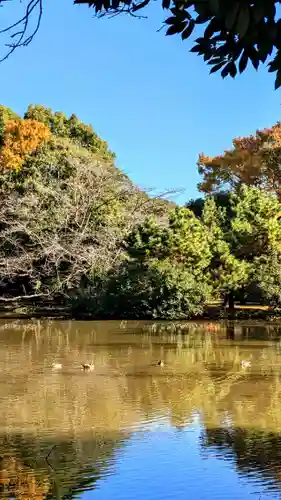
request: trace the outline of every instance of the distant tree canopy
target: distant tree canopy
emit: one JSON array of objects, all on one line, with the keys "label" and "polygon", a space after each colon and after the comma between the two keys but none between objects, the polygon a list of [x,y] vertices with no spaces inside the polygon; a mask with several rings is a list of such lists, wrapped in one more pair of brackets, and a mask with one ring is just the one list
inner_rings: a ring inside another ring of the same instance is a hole
[{"label": "distant tree canopy", "polygon": [[[269,61],[269,71],[276,73],[275,88],[281,87],[281,25],[280,10],[277,9],[280,0],[199,0],[195,1],[181,0],[161,0],[162,8],[168,12],[165,22],[167,28],[166,35],[180,34],[183,41],[197,31],[200,35],[191,50],[204,58],[205,62],[211,67],[211,73],[221,70],[222,77],[230,76],[234,78],[238,72],[242,73],[250,61],[255,69],[259,68],[260,63],[264,64]],[[25,12],[19,19],[2,29],[0,33],[10,33],[12,38],[8,46],[8,52],[3,56],[2,60],[7,58],[17,47],[28,45],[33,39],[39,28],[43,12],[43,0],[26,0]],[[126,13],[137,18],[143,10],[153,0],[74,0],[74,4],[85,4],[93,8],[98,16]],[[37,12],[36,22],[30,32],[29,28],[33,15]],[[4,4],[4,0],[0,0],[0,4]],[[200,27],[204,27],[204,32]]]},{"label": "distant tree canopy", "polygon": [[277,195],[280,200],[281,196],[281,123],[279,122],[272,127],[262,130],[258,130],[255,135],[247,137],[240,137],[233,140],[233,147],[222,154],[212,157],[207,156],[203,154],[199,154],[198,167],[199,174],[203,177],[198,186],[200,191],[213,194],[232,189],[244,184],[255,186]]}]

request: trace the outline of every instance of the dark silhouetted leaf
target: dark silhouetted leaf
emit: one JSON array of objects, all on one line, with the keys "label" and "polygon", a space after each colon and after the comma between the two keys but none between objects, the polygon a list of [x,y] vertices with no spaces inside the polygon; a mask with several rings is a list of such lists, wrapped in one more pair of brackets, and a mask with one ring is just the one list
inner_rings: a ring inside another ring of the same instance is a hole
[{"label": "dark silhouetted leaf", "polygon": [[242,73],[246,69],[248,62],[248,56],[245,50],[244,50],[242,55],[239,61],[239,72]]},{"label": "dark silhouetted leaf", "polygon": [[162,0],[162,8],[165,9],[169,9],[171,2],[170,0]]},{"label": "dark silhouetted leaf", "polygon": [[192,33],[195,25],[193,21],[190,21],[188,25],[184,30],[182,33],[182,40],[184,40],[188,38]]},{"label": "dark silhouetted leaf", "polygon": [[236,25],[237,31],[239,35],[240,38],[243,38],[248,30],[250,18],[249,9],[247,5],[245,4],[240,4],[240,6]]},{"label": "dark silhouetted leaf", "polygon": [[170,26],[167,31],[166,33],[167,37],[168,35],[172,35],[180,33],[185,29],[187,23],[185,22],[181,22],[181,23],[174,25]]},{"label": "dark silhouetted leaf", "polygon": [[169,17],[171,18],[167,18],[164,22],[166,23],[164,24],[171,25],[175,25],[177,22],[177,18],[175,17]]},{"label": "dark silhouetted leaf", "polygon": [[227,30],[231,30],[233,27],[236,20],[239,9],[239,2],[234,2],[232,5],[230,2],[230,7],[225,18],[225,25]]},{"label": "dark silhouetted leaf", "polygon": [[265,16],[265,8],[264,1],[262,0],[256,0],[254,5],[251,10],[253,17],[254,22],[259,23]]},{"label": "dark silhouetted leaf", "polygon": [[281,69],[281,60],[280,53],[278,50],[277,54],[273,60],[271,61],[270,62],[268,66],[269,66],[269,72],[273,72],[277,71]]},{"label": "dark silhouetted leaf", "polygon": [[216,18],[214,17],[209,23],[204,32],[204,38],[210,38],[215,32],[220,31],[220,24]]},{"label": "dark silhouetted leaf", "polygon": [[229,70],[228,65],[229,67],[228,63],[223,69],[221,73],[222,78],[224,78],[229,74]]},{"label": "dark silhouetted leaf", "polygon": [[232,63],[229,63],[229,73],[232,78],[235,78],[236,74],[237,74],[237,70],[236,65],[234,62],[230,62]]},{"label": "dark silhouetted leaf", "polygon": [[217,14],[218,13],[220,8],[220,4],[219,0],[209,0],[209,4],[211,11],[215,14]]},{"label": "dark silhouetted leaf", "polygon": [[268,19],[273,20],[274,20],[276,13],[276,9],[275,4],[272,0],[271,2],[267,1],[268,2],[264,2],[266,9],[266,14],[265,14]]},{"label": "dark silhouetted leaf", "polygon": [[187,9],[193,5],[193,2],[189,2],[189,1],[184,3],[184,8],[176,7],[172,7],[170,10],[174,15],[178,17],[179,13],[185,13],[185,17],[189,16],[189,18],[191,17],[189,13],[188,13],[186,9]]},{"label": "dark silhouetted leaf", "polygon": [[234,78],[237,72],[236,66],[234,62],[232,61],[230,61],[223,69],[221,73],[221,75],[224,79],[228,74]]},{"label": "dark silhouetted leaf", "polygon": [[197,14],[201,17],[207,17],[211,15],[211,13],[207,2],[203,2],[197,1],[198,2],[194,2],[194,9]]},{"label": "dark silhouetted leaf", "polygon": [[275,90],[277,90],[281,85],[281,69],[279,69],[277,73],[276,79],[275,82]]},{"label": "dark silhouetted leaf", "polygon": [[225,62],[226,61],[222,61],[211,68],[210,73],[211,74],[218,71],[220,69],[224,66]]}]

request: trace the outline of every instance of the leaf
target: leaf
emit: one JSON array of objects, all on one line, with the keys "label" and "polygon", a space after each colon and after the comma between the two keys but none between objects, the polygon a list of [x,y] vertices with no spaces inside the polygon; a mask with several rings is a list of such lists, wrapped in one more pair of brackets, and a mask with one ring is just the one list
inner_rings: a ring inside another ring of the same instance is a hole
[{"label": "leaf", "polygon": [[234,62],[232,61],[230,61],[224,68],[221,73],[221,75],[224,79],[228,74],[234,78],[236,76],[237,72],[236,66]]},{"label": "leaf", "polygon": [[275,3],[271,1],[272,2],[266,2],[266,11],[265,15],[269,20],[273,20],[275,19],[276,11]]},{"label": "leaf", "polygon": [[170,26],[167,31],[166,34],[166,36],[177,34],[182,32],[185,28],[187,23],[185,22],[181,22],[181,23],[174,25]]},{"label": "leaf", "polygon": [[220,26],[218,20],[214,17],[209,23],[204,32],[204,38],[211,38],[214,33],[218,31],[220,31]]},{"label": "leaf", "polygon": [[190,49],[190,52],[194,52],[194,53],[198,52],[198,53],[202,51],[202,46],[199,44],[198,44],[194,46]]},{"label": "leaf", "polygon": [[162,8],[165,9],[169,9],[171,1],[169,0],[162,0]]},{"label": "leaf", "polygon": [[281,86],[281,69],[279,69],[277,73],[277,74],[274,87],[275,87],[275,91],[276,90]]},{"label": "leaf", "polygon": [[257,43],[257,46],[259,55],[259,59],[264,63],[268,56],[271,55],[273,48],[273,44],[270,40],[263,38],[265,37],[260,37],[260,38]]},{"label": "leaf", "polygon": [[235,77],[237,73],[237,71],[236,64],[232,61],[233,62],[229,63],[229,73],[232,78],[236,78]]},{"label": "leaf", "polygon": [[227,30],[231,30],[233,28],[234,24],[235,23],[239,8],[239,3],[237,2],[235,2],[230,8],[227,13],[225,20],[225,25]]},{"label": "leaf", "polygon": [[227,64],[223,69],[221,73],[222,78],[225,78],[229,73],[229,64]]},{"label": "leaf", "polygon": [[220,4],[219,0],[209,0],[209,4],[211,9],[214,14],[217,14],[219,12],[220,8]]},{"label": "leaf", "polygon": [[248,62],[248,56],[245,50],[244,50],[242,55],[239,61],[239,70],[240,74],[243,73],[247,66]]},{"label": "leaf", "polygon": [[[188,19],[191,17],[187,11],[180,9],[182,10],[176,9],[170,9],[171,11],[174,15],[174,17],[167,18],[170,19],[176,19],[178,22],[183,21],[186,19]],[[168,23],[166,24],[170,24],[172,23]],[[167,22],[166,20],[165,22]]]},{"label": "leaf", "polygon": [[187,9],[193,5],[193,2],[189,2],[189,1],[184,3],[184,8],[181,8],[181,6],[171,8],[170,11],[176,16],[178,16],[179,13],[185,13],[185,17],[191,18],[189,17],[191,17],[189,13],[185,10]]},{"label": "leaf", "polygon": [[248,6],[245,4],[241,4],[240,6],[236,27],[240,38],[244,37],[249,27],[250,15]]},{"label": "leaf", "polygon": [[251,60],[253,67],[257,70],[259,66],[259,56],[257,50],[253,48],[249,48],[248,51],[249,57]]},{"label": "leaf", "polygon": [[170,25],[175,25],[177,21],[176,17],[169,17],[171,18],[167,18],[164,22],[165,24]]},{"label": "leaf", "polygon": [[274,72],[279,70],[280,68],[281,70],[281,59],[280,55],[281,55],[279,51],[275,57],[272,61],[269,62],[269,72]]},{"label": "leaf", "polygon": [[188,38],[192,33],[194,29],[195,24],[194,23],[193,21],[190,21],[188,26],[186,27],[182,33],[181,38],[182,36],[182,40],[184,40]]},{"label": "leaf", "polygon": [[256,0],[256,1],[251,10],[253,17],[253,19],[255,23],[259,23],[265,16],[265,13],[264,4],[263,0]]},{"label": "leaf", "polygon": [[204,18],[202,17],[210,16],[210,12],[209,7],[207,1],[202,2],[198,1],[196,2],[194,2],[194,9],[197,14],[201,17]]},{"label": "leaf", "polygon": [[217,64],[211,68],[210,73],[211,74],[218,71],[220,69],[225,65],[225,61],[221,61],[221,62]]}]

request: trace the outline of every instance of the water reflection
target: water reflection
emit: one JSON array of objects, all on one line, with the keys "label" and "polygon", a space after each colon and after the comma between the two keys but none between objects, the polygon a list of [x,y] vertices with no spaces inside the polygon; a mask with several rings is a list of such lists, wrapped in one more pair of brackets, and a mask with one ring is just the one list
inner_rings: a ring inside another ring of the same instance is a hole
[{"label": "water reflection", "polygon": [[237,428],[225,428],[205,429],[201,437],[201,446],[207,453],[211,451],[215,456],[229,460],[233,460],[239,473],[250,477],[255,480],[259,476],[259,483],[264,485],[267,490],[281,490],[281,438],[280,434]]},{"label": "water reflection", "polygon": [[114,457],[122,445],[122,439],[112,436],[84,436],[84,440],[76,437],[61,440],[21,434],[11,435],[6,434],[0,438],[1,453],[0,470],[0,494],[1,498],[13,497],[21,499],[34,498],[38,499],[53,498],[73,498],[79,493],[95,487],[95,483],[102,477],[106,476],[108,469],[114,467]]},{"label": "water reflection", "polygon": [[[228,498],[241,498],[240,476],[247,479],[248,495],[266,495],[268,490],[281,488],[281,472],[278,463],[281,457],[281,358],[280,343],[281,325],[254,323],[187,323],[101,322],[11,321],[0,323],[0,472],[0,498],[70,498],[79,496],[88,489],[111,498],[115,487],[118,498],[170,498],[225,498],[225,488],[231,484],[232,492]],[[130,491],[129,483],[139,482],[139,476],[145,477],[151,472],[153,477],[139,483],[139,493]],[[220,490],[211,494],[209,490],[216,474],[222,476]],[[88,373],[81,372],[80,363],[95,362],[95,371]],[[171,485],[158,492],[157,485],[166,481],[169,464]],[[53,362],[63,364],[62,370],[52,370]],[[192,475],[192,481],[180,479],[185,474]],[[157,365],[159,358],[165,361],[164,368]],[[228,469],[220,459],[228,458]],[[244,482],[242,498],[247,498]],[[149,462],[153,472],[147,470]]]}]

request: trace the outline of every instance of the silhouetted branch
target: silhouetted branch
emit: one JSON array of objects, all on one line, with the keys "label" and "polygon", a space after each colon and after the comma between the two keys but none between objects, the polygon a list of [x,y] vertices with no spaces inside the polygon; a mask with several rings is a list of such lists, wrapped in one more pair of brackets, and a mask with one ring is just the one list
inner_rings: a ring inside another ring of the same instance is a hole
[{"label": "silhouetted branch", "polygon": [[52,452],[56,446],[57,445],[54,445],[49,452],[45,458],[46,461],[49,466],[52,470],[55,470],[50,463],[49,460],[48,460]]},{"label": "silhouetted branch", "polygon": [[[14,39],[18,37],[18,39],[15,43],[9,44],[5,44],[9,49],[6,55],[1,58],[0,62],[2,62],[8,58],[15,50],[16,48],[29,45],[38,31],[40,26],[43,12],[43,0],[30,0],[26,8],[24,16],[14,23],[5,28],[0,30],[0,34],[3,34],[9,32],[19,26],[19,30],[11,34],[11,38]],[[27,36],[27,32],[32,12],[37,8],[38,10],[38,16],[36,25],[31,35]]]}]

